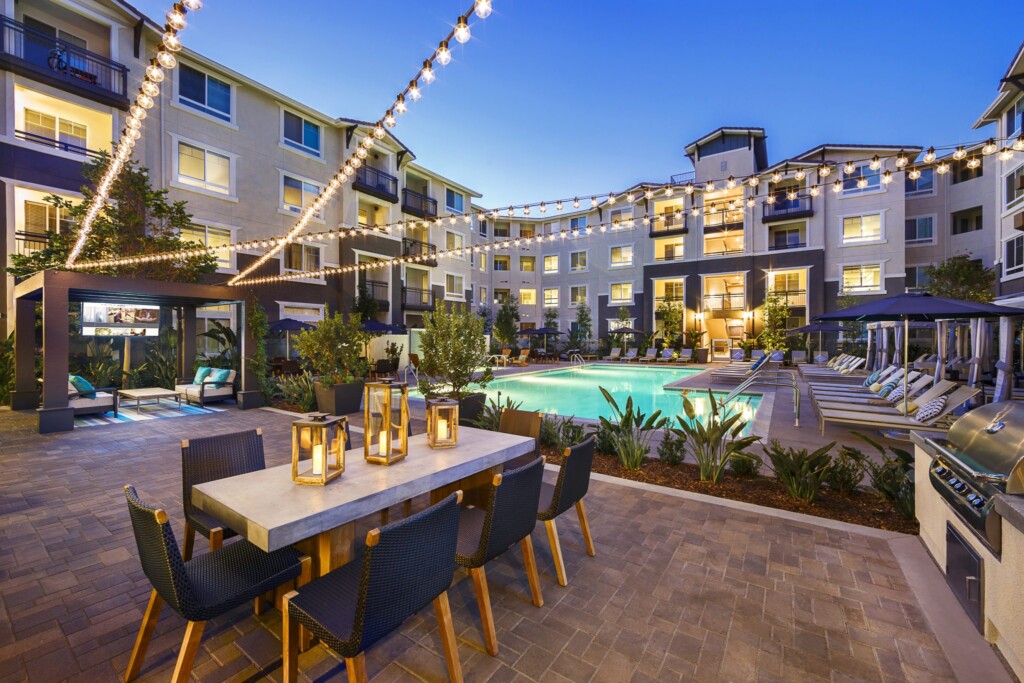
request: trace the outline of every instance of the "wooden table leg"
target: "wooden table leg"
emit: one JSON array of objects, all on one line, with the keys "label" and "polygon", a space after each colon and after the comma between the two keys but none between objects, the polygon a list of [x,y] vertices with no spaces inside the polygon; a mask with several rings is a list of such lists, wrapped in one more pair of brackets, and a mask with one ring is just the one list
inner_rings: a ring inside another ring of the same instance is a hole
[{"label": "wooden table leg", "polygon": [[482,508],[486,503],[486,497],[494,476],[503,472],[503,466],[499,465],[484,470],[459,481],[431,491],[430,496],[430,505],[436,504],[457,490],[462,490],[464,494],[463,505],[475,505]]},{"label": "wooden table leg", "polygon": [[313,575],[317,577],[324,576],[330,571],[351,561],[354,555],[355,545],[355,521],[333,529],[323,532],[312,538],[301,542],[294,547],[312,558],[313,566]]}]

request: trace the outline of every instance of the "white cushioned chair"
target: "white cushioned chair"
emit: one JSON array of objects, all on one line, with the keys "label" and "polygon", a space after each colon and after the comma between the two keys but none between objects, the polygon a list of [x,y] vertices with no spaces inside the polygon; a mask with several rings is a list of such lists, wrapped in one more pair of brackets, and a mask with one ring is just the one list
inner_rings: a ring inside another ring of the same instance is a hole
[{"label": "white cushioned chair", "polygon": [[206,404],[235,398],[236,389],[234,384],[237,374],[233,369],[224,382],[211,381],[208,377],[200,384],[193,383],[193,379],[179,379],[175,386],[175,390],[189,403],[196,403],[202,407]]},{"label": "white cushioned chair", "polygon": [[112,412],[116,418],[118,414],[117,388],[111,387],[84,392],[94,394],[94,397],[86,397],[68,380],[68,406],[73,409],[75,416],[90,415]]}]

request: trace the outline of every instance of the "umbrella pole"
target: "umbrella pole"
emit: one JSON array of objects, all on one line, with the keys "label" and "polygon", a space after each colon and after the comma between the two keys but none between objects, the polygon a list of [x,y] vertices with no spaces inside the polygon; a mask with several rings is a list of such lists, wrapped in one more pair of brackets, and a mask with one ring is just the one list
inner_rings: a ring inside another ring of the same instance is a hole
[{"label": "umbrella pole", "polygon": [[904,416],[907,417],[908,399],[907,392],[908,388],[909,360],[909,317],[904,317],[904,361],[903,366],[904,370],[903,377],[903,398]]}]

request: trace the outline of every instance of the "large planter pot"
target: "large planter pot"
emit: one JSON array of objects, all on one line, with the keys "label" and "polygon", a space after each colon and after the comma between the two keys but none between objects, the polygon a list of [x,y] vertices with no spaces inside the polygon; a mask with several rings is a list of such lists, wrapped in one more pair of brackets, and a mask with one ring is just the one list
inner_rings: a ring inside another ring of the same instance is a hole
[{"label": "large planter pot", "polygon": [[478,418],[484,409],[486,401],[486,394],[481,392],[470,394],[460,400],[459,405],[459,426],[475,427],[474,423]]},{"label": "large planter pot", "polygon": [[709,355],[709,349],[705,348],[698,348],[694,350],[694,361],[697,363],[707,363]]},{"label": "large planter pot", "polygon": [[329,387],[324,387],[317,382],[315,386],[316,399],[319,411],[338,416],[356,413],[360,410],[363,394],[364,382],[360,380],[355,382],[334,385]]}]

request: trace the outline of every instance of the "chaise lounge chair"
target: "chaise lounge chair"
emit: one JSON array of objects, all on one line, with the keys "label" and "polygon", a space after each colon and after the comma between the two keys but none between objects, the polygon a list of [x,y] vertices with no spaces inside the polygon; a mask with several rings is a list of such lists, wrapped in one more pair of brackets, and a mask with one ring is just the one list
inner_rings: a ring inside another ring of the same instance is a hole
[{"label": "chaise lounge chair", "polygon": [[667,348],[662,351],[662,353],[656,358],[656,362],[660,363],[673,361],[674,352],[672,348]]},{"label": "chaise lounge chair", "polygon": [[516,359],[512,360],[512,364],[518,366],[524,366],[528,365],[530,353],[530,349],[522,349]]},{"label": "chaise lounge chair", "polygon": [[819,421],[822,435],[827,423],[854,425],[884,429],[897,429],[944,432],[948,429],[937,423],[980,393],[980,389],[961,386],[945,397],[945,404],[939,412],[926,418],[917,417],[907,417],[897,414],[865,412],[857,410],[819,410]]},{"label": "chaise lounge chair", "polygon": [[621,349],[620,347],[615,347],[610,350],[610,355],[603,357],[603,361],[617,361],[620,359]]},{"label": "chaise lounge chair", "polygon": [[627,362],[637,359],[638,348],[631,348],[627,350],[626,355],[621,357],[620,360]]},{"label": "chaise lounge chair", "polygon": [[645,356],[641,357],[637,357],[633,359],[637,362],[655,362],[657,359],[657,352],[656,348],[652,347],[647,349]]}]

